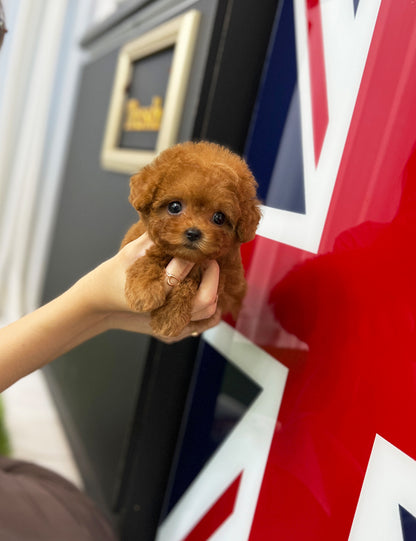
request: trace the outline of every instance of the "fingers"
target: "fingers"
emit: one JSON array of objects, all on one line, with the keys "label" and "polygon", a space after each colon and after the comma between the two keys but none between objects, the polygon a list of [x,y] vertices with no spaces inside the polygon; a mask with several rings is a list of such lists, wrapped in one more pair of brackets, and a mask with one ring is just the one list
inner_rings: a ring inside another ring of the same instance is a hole
[{"label": "fingers", "polygon": [[146,251],[153,245],[153,243],[146,232],[141,236],[125,245],[120,252],[125,259],[125,263],[127,268],[135,262],[139,258],[145,255]]},{"label": "fingers", "polygon": [[194,300],[192,314],[192,320],[197,321],[208,318],[214,315],[216,311],[218,298],[219,268],[217,261],[209,261],[203,274],[202,279]]},{"label": "fingers", "polygon": [[203,332],[211,328],[216,326],[221,320],[222,314],[221,310],[217,308],[212,316],[206,319],[201,320],[197,321],[191,322],[190,326],[189,326],[192,330],[191,336],[197,336]]},{"label": "fingers", "polygon": [[180,283],[187,275],[190,271],[194,265],[194,263],[178,258],[173,258],[169,263],[166,268],[166,290],[167,294],[173,286],[174,287]]},{"label": "fingers", "polygon": [[[125,245],[120,252],[124,255],[128,263],[132,264],[137,259],[145,255],[146,251],[154,245],[147,232],[146,231],[143,235]],[[190,271],[194,264],[191,262],[178,258],[174,258],[169,263],[166,268],[167,275],[171,276],[172,280],[171,284],[166,283],[168,292],[172,286],[176,285],[183,280]]]},{"label": "fingers", "polygon": [[[219,271],[218,264],[214,261],[209,261],[203,276],[194,304],[193,315],[198,315],[201,310],[207,308],[211,315],[216,311],[211,309],[216,303]],[[194,265],[192,262],[179,258],[173,258],[166,267],[166,293],[168,293],[186,277]],[[134,263],[138,258],[143,256],[146,252],[153,244],[147,233],[145,233],[125,246],[124,246],[120,253],[124,256],[127,267]],[[198,320],[206,317],[202,312]]]},{"label": "fingers", "polygon": [[[167,344],[174,343],[185,338],[193,336],[197,336],[203,332],[217,325],[221,319],[221,311],[217,308],[218,295],[219,273],[219,267],[217,261],[209,261],[204,271],[200,285],[194,299],[192,315],[192,322],[176,337],[154,336]],[[173,259],[167,267],[167,271],[182,280],[192,267],[189,262],[177,259]],[[170,290],[172,286],[168,286]]]},{"label": "fingers", "polygon": [[[198,321],[212,317],[216,311],[218,298],[219,268],[217,261],[209,261],[203,273],[200,285],[194,299],[192,313],[192,321]],[[167,293],[173,287],[177,286],[186,276],[193,266],[193,263],[177,258],[173,258],[166,268],[166,277]]]},{"label": "fingers", "polygon": [[154,337],[167,344],[175,343],[185,338],[194,337],[198,337],[202,333],[217,325],[220,321],[222,316],[221,312],[218,309],[213,316],[207,319],[192,323],[186,327],[178,336],[173,337],[169,337],[157,335],[153,334]]},{"label": "fingers", "polygon": [[[206,265],[199,287],[193,302],[192,315],[192,321],[196,322],[210,318],[216,313],[218,297],[219,271],[219,267],[217,261],[209,261]],[[166,267],[165,290],[167,295],[177,286],[183,281],[195,264],[180,258],[173,258]],[[126,270],[139,258],[145,255],[146,251],[154,245],[147,233],[145,233],[128,244],[118,253],[123,259],[123,266]]]}]

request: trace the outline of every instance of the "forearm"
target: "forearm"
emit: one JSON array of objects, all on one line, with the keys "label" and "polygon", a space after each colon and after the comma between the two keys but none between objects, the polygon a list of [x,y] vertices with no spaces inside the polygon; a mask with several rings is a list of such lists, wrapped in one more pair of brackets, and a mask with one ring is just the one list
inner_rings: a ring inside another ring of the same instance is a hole
[{"label": "forearm", "polygon": [[[72,287],[54,300],[6,327],[0,329],[0,392],[22,377],[47,364],[81,343],[109,329],[121,329],[138,333],[152,334],[149,313],[140,313],[132,311],[128,306],[125,295],[125,281],[126,271],[137,258],[143,256],[151,244],[147,236],[143,236],[124,247],[117,255],[101,264],[82,278]],[[216,319],[211,317],[216,311],[216,299],[219,269],[216,262],[210,262],[205,272],[199,289],[194,301],[193,321],[201,321],[201,332],[219,322],[219,313]],[[190,269],[189,263],[175,258],[168,265],[169,270],[176,276],[185,276]],[[181,335],[172,339],[159,338],[169,342],[184,338],[192,334],[192,328],[186,328]],[[166,283],[166,291],[168,295],[172,288]],[[206,325],[202,321],[208,317]]]},{"label": "forearm", "polygon": [[0,392],[22,377],[43,366],[79,344],[106,329],[105,314],[91,310],[83,298],[82,291],[77,283],[73,288],[44,306],[0,330]]}]

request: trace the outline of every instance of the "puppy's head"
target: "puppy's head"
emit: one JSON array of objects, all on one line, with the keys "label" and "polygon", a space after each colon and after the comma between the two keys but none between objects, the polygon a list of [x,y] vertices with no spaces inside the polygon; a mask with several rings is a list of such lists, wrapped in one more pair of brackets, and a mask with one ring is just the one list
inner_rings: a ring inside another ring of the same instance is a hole
[{"label": "puppy's head", "polygon": [[195,262],[222,257],[233,245],[253,240],[260,217],[259,202],[256,197],[256,183],[244,160],[225,148],[212,143],[203,142],[195,143],[188,142],[174,146],[164,151],[151,163],[131,178],[130,202],[138,211],[152,240],[169,254]]}]

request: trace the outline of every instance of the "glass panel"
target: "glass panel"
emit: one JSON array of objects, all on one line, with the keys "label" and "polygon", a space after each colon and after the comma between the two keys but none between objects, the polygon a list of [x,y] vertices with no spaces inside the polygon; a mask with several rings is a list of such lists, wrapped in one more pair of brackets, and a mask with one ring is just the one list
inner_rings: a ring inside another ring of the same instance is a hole
[{"label": "glass panel", "polygon": [[[414,2],[402,3],[392,0],[353,1],[325,0],[284,1],[280,5],[246,150],[248,162],[258,179],[264,204],[263,219],[254,242],[242,248],[249,288],[241,315],[236,323],[224,323],[206,338],[214,345],[225,343],[222,354],[226,359],[245,358],[258,376],[264,368],[285,367],[275,378],[267,376],[259,395],[233,429],[234,454],[226,455],[224,442],[215,450],[233,474],[227,475],[219,462],[209,475],[221,475],[222,487],[208,493],[206,484],[193,491],[193,498],[207,498],[205,507],[192,506],[188,500],[181,513],[164,524],[160,539],[196,541],[201,527],[211,521],[210,535],[217,540],[352,541],[413,540],[416,520],[416,433],[413,419],[416,403],[416,259],[414,252],[416,229],[416,16]],[[260,433],[239,431],[261,398],[269,392],[274,408],[262,410],[261,420],[256,416]],[[252,499],[246,493],[254,461],[264,452],[264,463],[256,463],[258,476],[251,488]],[[266,421],[273,423],[270,441],[260,429]],[[285,391],[279,403],[279,381]]]}]

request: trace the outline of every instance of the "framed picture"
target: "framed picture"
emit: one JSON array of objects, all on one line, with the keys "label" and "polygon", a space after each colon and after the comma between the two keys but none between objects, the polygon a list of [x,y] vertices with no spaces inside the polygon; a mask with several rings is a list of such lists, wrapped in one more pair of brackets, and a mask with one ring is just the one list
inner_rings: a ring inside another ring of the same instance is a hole
[{"label": "framed picture", "polygon": [[200,17],[199,11],[191,10],[186,13],[169,21],[125,45],[120,51],[101,154],[102,168],[131,174],[150,162],[158,153],[176,142],[187,86]]}]

